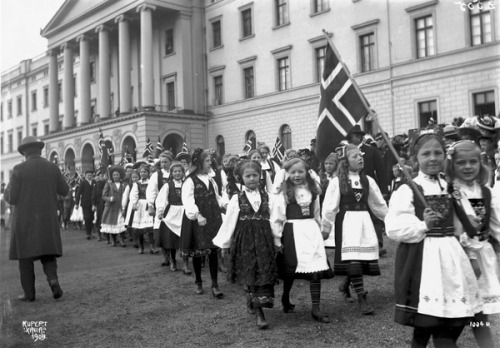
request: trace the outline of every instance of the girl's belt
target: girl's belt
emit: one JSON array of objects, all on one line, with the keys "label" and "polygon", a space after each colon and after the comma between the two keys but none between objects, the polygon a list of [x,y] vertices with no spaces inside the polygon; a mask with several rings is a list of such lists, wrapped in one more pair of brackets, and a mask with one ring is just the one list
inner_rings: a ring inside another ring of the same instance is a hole
[{"label": "girl's belt", "polygon": [[351,211],[364,211],[368,210],[368,207],[367,203],[345,203],[340,205],[340,209],[342,210]]},{"label": "girl's belt", "polygon": [[454,227],[436,227],[438,228],[433,228],[427,231],[426,234],[427,236],[434,237],[448,237],[455,236],[455,234]]}]

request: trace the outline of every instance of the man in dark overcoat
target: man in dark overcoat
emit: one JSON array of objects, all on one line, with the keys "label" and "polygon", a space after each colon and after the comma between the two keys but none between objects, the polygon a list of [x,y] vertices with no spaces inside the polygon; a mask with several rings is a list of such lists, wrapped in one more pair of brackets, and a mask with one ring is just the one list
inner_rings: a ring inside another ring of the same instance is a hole
[{"label": "man in dark overcoat", "polygon": [[[358,147],[363,154],[364,164],[363,172],[367,175],[373,178],[379,187],[380,190],[385,199],[388,199],[388,185],[386,179],[386,175],[381,157],[377,149],[372,146],[364,144],[362,140],[366,133],[362,131],[359,125],[355,125],[349,132],[347,136],[348,142]],[[371,217],[377,236],[379,244],[379,252],[380,256],[384,255],[388,252],[383,247],[383,239],[384,223],[373,215],[370,210]]]},{"label": "man in dark overcoat", "polygon": [[80,184],[75,196],[75,202],[76,206],[81,206],[83,214],[87,239],[90,240],[92,236],[92,230],[94,217],[94,213],[92,201],[92,192],[95,185],[95,181],[93,179],[93,171],[87,170],[85,173],[85,178]]},{"label": "man in dark overcoat", "polygon": [[68,193],[69,187],[57,165],[41,157],[41,153],[44,143],[31,135],[22,140],[18,150],[25,157],[26,161],[14,167],[13,172],[5,192],[5,198],[8,203],[14,206],[12,218],[12,229],[9,259],[19,261],[21,284],[24,291],[23,295],[18,296],[19,301],[35,301],[35,284],[34,261],[40,260],[55,299],[59,298],[64,294],[58,282],[56,258],[62,256],[62,246],[58,216],[58,195],[64,196]]}]

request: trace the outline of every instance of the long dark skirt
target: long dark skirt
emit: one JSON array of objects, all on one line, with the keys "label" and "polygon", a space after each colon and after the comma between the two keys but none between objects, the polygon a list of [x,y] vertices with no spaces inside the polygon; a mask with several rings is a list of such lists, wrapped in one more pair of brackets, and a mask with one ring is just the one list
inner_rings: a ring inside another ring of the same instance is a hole
[{"label": "long dark skirt", "polygon": [[197,220],[190,220],[184,213],[182,224],[180,243],[181,256],[199,257],[207,255],[211,253],[211,249],[218,249],[213,243],[212,240],[216,235],[220,226],[220,222],[217,226],[213,226],[208,219],[207,225],[203,226],[199,226]]},{"label": "long dark skirt", "polygon": [[263,286],[269,284],[274,284],[277,278],[277,267],[275,259],[274,240],[269,221],[267,220],[241,220],[237,223],[230,249],[230,264],[228,272],[228,280],[234,283],[238,283],[247,286]]},{"label": "long dark skirt", "polygon": [[178,249],[180,245],[180,237],[178,236],[168,228],[166,224],[162,221],[160,224],[159,233],[159,246],[164,249]]}]

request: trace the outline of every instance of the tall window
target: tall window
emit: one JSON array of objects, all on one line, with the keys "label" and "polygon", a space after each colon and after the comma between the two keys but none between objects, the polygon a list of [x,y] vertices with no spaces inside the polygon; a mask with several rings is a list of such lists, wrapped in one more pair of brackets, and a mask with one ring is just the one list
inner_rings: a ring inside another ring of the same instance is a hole
[{"label": "tall window", "polygon": [[37,91],[35,90],[36,91],[32,91],[31,96],[31,109],[32,111],[36,111],[37,109]]},{"label": "tall window", "polygon": [[48,135],[49,133],[49,124],[47,123],[45,124],[44,125],[44,135]]},{"label": "tall window", "polygon": [[324,69],[325,62],[326,56],[326,46],[318,48],[315,49],[316,63],[316,82],[321,82]]},{"label": "tall window", "polygon": [[252,130],[248,130],[245,136],[245,145],[249,138],[252,144],[252,149],[256,149],[256,135],[254,131]]},{"label": "tall window", "polygon": [[58,83],[58,88],[59,102],[60,104],[63,100],[62,87],[62,83],[60,80]]},{"label": "tall window", "polygon": [[417,58],[421,58],[433,55],[435,54],[434,40],[433,23],[433,18],[431,14],[427,16],[415,19],[416,41]]},{"label": "tall window", "polygon": [[34,126],[32,128],[32,133],[31,135],[35,137],[37,137],[37,128],[38,127]]},{"label": "tall window", "polygon": [[285,124],[281,126],[280,131],[280,138],[282,143],[286,150],[292,148],[292,138],[291,140],[292,132],[290,126],[286,124]]},{"label": "tall window", "polygon": [[255,97],[254,96],[254,68],[252,67],[248,67],[243,70],[244,74],[244,81],[245,97],[246,99]]},{"label": "tall window", "polygon": [[431,120],[431,118],[433,119],[433,123],[437,124],[438,123],[437,114],[437,104],[436,100],[429,100],[431,101],[427,101],[418,103],[419,114],[420,128],[423,128],[427,126]]},{"label": "tall window", "polygon": [[10,133],[8,135],[8,151],[9,153],[13,152],[13,135],[14,134]]},{"label": "tall window", "polygon": [[280,91],[289,89],[290,87],[290,72],[289,61],[289,57],[283,57],[285,58],[278,59],[277,63],[278,69],[278,87]]},{"label": "tall window", "polygon": [[276,14],[276,26],[280,26],[289,23],[288,8],[287,0],[275,0]]},{"label": "tall window", "polygon": [[471,43],[473,46],[482,44],[487,43],[492,41],[492,27],[491,22],[490,1],[481,1],[482,9],[476,4],[470,12],[470,21]]},{"label": "tall window", "polygon": [[479,116],[488,115],[493,116],[496,114],[495,109],[495,94],[493,90],[489,91],[478,93],[473,94],[474,108],[474,114]]},{"label": "tall window", "polygon": [[223,136],[222,135],[218,135],[216,139],[217,153],[219,157],[222,157],[225,153],[225,141]]},{"label": "tall window", "polygon": [[91,61],[90,64],[90,79],[91,83],[95,83],[96,81],[96,65],[95,61]]},{"label": "tall window", "polygon": [[16,98],[17,104],[17,114],[18,116],[22,115],[22,96],[17,96],[17,100]]},{"label": "tall window", "polygon": [[363,35],[359,37],[360,43],[361,67],[361,71],[364,72],[370,71],[374,69],[374,50],[375,46],[374,37],[374,33],[368,33],[370,34]]},{"label": "tall window", "polygon": [[328,4],[328,0],[313,0],[313,13],[316,13],[328,10],[329,8]]},{"label": "tall window", "polygon": [[43,104],[44,108],[48,107],[49,103],[49,88],[48,86],[44,86],[43,89]]},{"label": "tall window", "polygon": [[[0,154],[3,154],[4,152],[4,141],[3,132],[0,137]],[[3,183],[3,180],[2,181]]]},{"label": "tall window", "polygon": [[3,109],[4,111],[3,106],[3,102],[1,102],[0,109],[0,121],[3,121]]},{"label": "tall window", "polygon": [[217,76],[215,77],[214,78],[214,105],[221,105],[223,102],[223,77],[221,76]]},{"label": "tall window", "polygon": [[7,118],[12,118],[12,100],[10,99],[8,100],[7,109]]},{"label": "tall window", "polygon": [[17,142],[18,146],[22,143],[23,135],[22,129],[20,130],[18,130],[17,133]]},{"label": "tall window", "polygon": [[173,53],[174,51],[174,37],[173,28],[166,30],[165,35],[165,55],[168,55]]},{"label": "tall window", "polygon": [[212,28],[213,44],[213,48],[219,47],[222,45],[221,34],[221,21],[219,20],[212,23]]},{"label": "tall window", "polygon": [[[73,81],[74,95],[75,99],[77,96],[77,88],[76,73],[73,77]],[[112,71],[111,68],[110,71]]]},{"label": "tall window", "polygon": [[244,38],[252,35],[253,34],[252,29],[252,8],[248,8],[242,11],[241,10],[242,28],[242,38]]},{"label": "tall window", "polygon": [[175,81],[174,83],[173,81],[166,84],[167,102],[167,108],[168,110],[172,110],[175,109],[176,105],[175,100]]}]

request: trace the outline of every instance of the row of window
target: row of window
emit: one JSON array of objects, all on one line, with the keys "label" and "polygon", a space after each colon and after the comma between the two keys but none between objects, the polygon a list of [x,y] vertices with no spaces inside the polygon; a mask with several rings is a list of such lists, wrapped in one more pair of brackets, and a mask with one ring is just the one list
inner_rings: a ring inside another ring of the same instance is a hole
[{"label": "row of window", "polygon": [[[286,150],[292,148],[292,132],[290,126],[287,124],[283,124],[279,130],[279,136],[282,143]],[[225,153],[225,141],[223,135],[217,135],[216,140],[217,153],[221,158]],[[244,144],[246,144],[249,139],[252,144],[252,148],[256,149],[258,144],[256,134],[253,130],[248,130],[245,134]],[[272,148],[273,144],[267,144]]]}]

